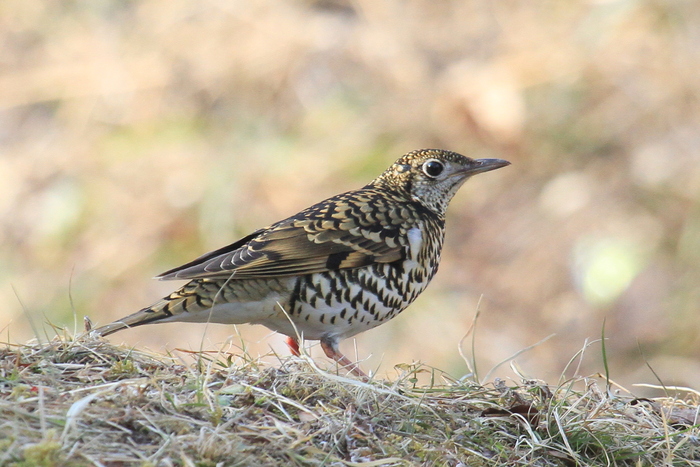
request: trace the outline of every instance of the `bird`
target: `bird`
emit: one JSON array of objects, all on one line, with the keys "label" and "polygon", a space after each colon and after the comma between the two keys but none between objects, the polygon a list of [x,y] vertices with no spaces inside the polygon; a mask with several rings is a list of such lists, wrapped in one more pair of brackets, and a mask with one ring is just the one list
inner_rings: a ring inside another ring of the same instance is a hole
[{"label": "bird", "polygon": [[96,335],[105,336],[121,330],[152,323],[183,322],[232,324],[260,324],[286,336],[291,353],[299,356],[299,339],[318,340],[326,356],[353,375],[366,379],[368,375],[339,351],[340,341],[384,323],[401,313],[423,292],[438,270],[445,233],[446,210],[455,193],[471,176],[507,166],[510,162],[500,159],[473,159],[451,151],[439,149],[419,149],[403,155],[378,177],[362,188],[333,196],[280,221],[258,230],[230,244],[156,276],[159,280],[189,280],[182,287],[146,308],[92,331]]}]

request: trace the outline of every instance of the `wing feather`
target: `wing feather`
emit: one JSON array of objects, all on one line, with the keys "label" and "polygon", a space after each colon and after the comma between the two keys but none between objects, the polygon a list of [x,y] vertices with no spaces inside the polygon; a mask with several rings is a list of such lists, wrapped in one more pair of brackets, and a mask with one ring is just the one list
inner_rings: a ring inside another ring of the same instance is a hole
[{"label": "wing feather", "polygon": [[227,246],[204,255],[186,264],[157,276],[161,280],[182,279],[220,278],[245,279],[307,274],[338,269],[363,267],[375,263],[389,263],[405,258],[407,222],[400,205],[393,214],[390,206],[384,206],[382,220],[364,218],[362,223],[349,222],[346,215],[352,211],[357,211],[360,200],[353,204],[350,195],[357,197],[362,191],[343,194],[311,207],[297,215],[255,232]]}]

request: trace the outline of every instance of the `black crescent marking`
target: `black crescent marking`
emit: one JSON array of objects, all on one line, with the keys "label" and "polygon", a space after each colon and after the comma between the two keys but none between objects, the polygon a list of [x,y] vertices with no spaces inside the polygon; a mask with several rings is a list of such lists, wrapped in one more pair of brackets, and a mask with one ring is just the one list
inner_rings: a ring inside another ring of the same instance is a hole
[{"label": "black crescent marking", "polygon": [[337,253],[333,253],[328,256],[325,267],[330,270],[334,270],[338,269],[344,260],[350,255],[351,251],[342,251]]}]

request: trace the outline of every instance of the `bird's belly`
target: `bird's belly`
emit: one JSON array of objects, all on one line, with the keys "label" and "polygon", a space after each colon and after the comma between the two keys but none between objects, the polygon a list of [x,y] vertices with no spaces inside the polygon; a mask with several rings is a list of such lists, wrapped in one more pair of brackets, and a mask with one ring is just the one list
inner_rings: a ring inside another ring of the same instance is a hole
[{"label": "bird's belly", "polygon": [[[333,271],[313,274],[297,278],[292,295],[286,310],[296,327],[296,331],[307,339],[316,340],[331,336],[343,339],[375,327],[391,319],[405,309],[426,287],[432,276],[419,270],[414,262],[406,260],[401,267],[385,264],[363,268]],[[291,325],[287,316],[283,314],[283,318],[259,322],[276,331],[289,335]]]},{"label": "bird's belly", "polygon": [[174,321],[183,322],[207,322],[221,324],[265,324],[270,320],[276,320],[285,315],[282,309],[288,303],[289,291],[294,284],[295,278],[276,278],[264,280],[251,280],[226,283],[226,281],[212,282],[214,289],[218,291],[211,300],[199,306],[190,306],[185,312],[175,314],[168,318],[164,318],[162,322]]},{"label": "bird's belly", "polygon": [[282,311],[278,305],[284,298],[279,294],[271,294],[264,299],[256,301],[233,301],[219,304],[194,312],[183,313],[169,318],[164,318],[162,322],[174,321],[183,322],[195,322],[200,323],[207,322],[221,324],[244,324],[248,323],[257,324],[264,324],[269,319],[273,319]]},{"label": "bird's belly", "polygon": [[347,269],[262,281],[242,281],[236,284],[234,292],[227,292],[224,284],[217,284],[223,290],[214,303],[195,311],[191,306],[187,313],[181,313],[161,321],[204,322],[224,324],[261,324],[274,331],[293,337],[300,336],[313,341],[328,337],[346,338],[375,327],[391,319],[405,309],[425,288],[432,277],[428,270],[420,268],[418,262],[407,260],[400,264],[379,264],[363,268]]},{"label": "bird's belly", "polygon": [[[296,312],[293,320],[299,333],[306,339],[317,340],[329,336],[336,336],[341,339],[349,337],[382,324],[406,307],[396,308],[377,305],[367,307],[361,303],[352,308],[346,304],[332,302],[330,305],[318,302],[314,305],[304,303]],[[283,325],[288,324],[288,319],[286,323],[279,323]]]}]

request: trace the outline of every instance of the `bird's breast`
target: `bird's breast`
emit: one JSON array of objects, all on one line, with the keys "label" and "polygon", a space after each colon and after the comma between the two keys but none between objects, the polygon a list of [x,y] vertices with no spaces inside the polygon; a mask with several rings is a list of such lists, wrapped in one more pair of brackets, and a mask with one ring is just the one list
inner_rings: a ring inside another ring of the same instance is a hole
[{"label": "bird's breast", "polygon": [[407,233],[408,243],[408,257],[409,261],[417,261],[423,245],[423,236],[421,228],[419,226],[410,228]]},{"label": "bird's breast", "polygon": [[374,327],[392,318],[402,311],[425,289],[437,270],[442,236],[426,234],[424,225],[417,225],[407,230],[404,242],[406,252],[403,259],[389,263],[376,263],[368,266],[350,269],[339,269],[296,277],[287,310],[299,329],[310,339],[317,339],[327,335],[333,335],[344,338]]}]

